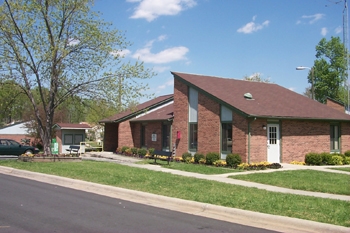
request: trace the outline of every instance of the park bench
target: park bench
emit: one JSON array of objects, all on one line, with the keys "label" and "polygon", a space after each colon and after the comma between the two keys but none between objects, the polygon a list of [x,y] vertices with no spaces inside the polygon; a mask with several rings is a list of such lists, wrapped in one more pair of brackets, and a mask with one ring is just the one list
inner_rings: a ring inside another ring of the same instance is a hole
[{"label": "park bench", "polygon": [[70,145],[68,149],[65,150],[68,151],[70,152],[71,155],[73,153],[71,152],[76,153],[78,154],[80,149],[80,146],[72,145],[71,146]]},{"label": "park bench", "polygon": [[156,160],[159,159],[157,156],[167,156],[167,157],[168,166],[171,159],[173,153],[169,151],[164,151],[156,150],[152,153],[154,154],[149,158],[154,159],[154,163],[156,163]]}]

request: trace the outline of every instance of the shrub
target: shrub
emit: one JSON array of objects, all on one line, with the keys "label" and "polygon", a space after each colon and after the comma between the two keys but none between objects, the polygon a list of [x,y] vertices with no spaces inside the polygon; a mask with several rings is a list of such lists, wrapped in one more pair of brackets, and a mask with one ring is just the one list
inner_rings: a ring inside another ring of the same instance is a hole
[{"label": "shrub", "polygon": [[241,164],[242,160],[240,155],[238,154],[228,154],[226,157],[226,162],[227,166],[234,167],[232,168],[237,168],[238,165]]},{"label": "shrub", "polygon": [[225,160],[218,160],[214,162],[213,161],[213,165],[217,167],[223,167],[227,166],[227,164]]},{"label": "shrub", "polygon": [[214,162],[218,160],[220,160],[220,156],[219,153],[215,152],[208,152],[206,155],[206,164],[209,165],[213,165]]},{"label": "shrub", "polygon": [[[204,158],[203,158],[199,160],[199,164],[205,164],[206,163],[206,159]],[[350,162],[350,158],[349,156],[349,160]]]},{"label": "shrub", "polygon": [[348,151],[345,151],[344,155],[346,156],[344,157],[350,157],[350,150],[346,150]]},{"label": "shrub", "polygon": [[154,154],[155,149],[153,148],[149,148],[148,150],[148,154],[151,156],[155,155]]},{"label": "shrub", "polygon": [[185,160],[185,163],[188,159],[186,158],[189,158],[190,161],[192,158],[192,154],[188,152],[186,152],[182,154],[182,158],[184,162]]},{"label": "shrub", "polygon": [[341,165],[343,164],[343,160],[342,156],[336,155],[335,155],[331,157],[331,164],[334,165]]},{"label": "shrub", "polygon": [[194,161],[195,163],[199,163],[200,160],[205,158],[204,154],[200,153],[199,154],[198,152],[194,154]]},{"label": "shrub", "polygon": [[332,163],[332,157],[333,155],[329,153],[325,152],[321,153],[320,155],[322,158],[322,164],[325,165],[331,165]]},{"label": "shrub", "polygon": [[345,156],[344,158],[343,156],[343,164],[345,165],[349,165],[350,163],[350,157]]},{"label": "shrub", "polygon": [[128,149],[130,148],[127,146],[123,146],[121,149],[122,154],[123,153]]},{"label": "shrub", "polygon": [[278,163],[274,163],[267,165],[268,168],[273,169],[278,169],[282,167],[282,165]]},{"label": "shrub", "polygon": [[311,152],[305,155],[305,163],[308,165],[321,165],[322,163],[322,158],[321,154],[316,153],[312,152]]},{"label": "shrub", "polygon": [[144,148],[140,148],[140,150],[139,148],[137,152],[140,157],[144,157],[147,153],[147,150]]},{"label": "shrub", "polygon": [[138,151],[138,148],[134,147],[130,149],[132,150],[131,151],[133,155],[136,155]]}]

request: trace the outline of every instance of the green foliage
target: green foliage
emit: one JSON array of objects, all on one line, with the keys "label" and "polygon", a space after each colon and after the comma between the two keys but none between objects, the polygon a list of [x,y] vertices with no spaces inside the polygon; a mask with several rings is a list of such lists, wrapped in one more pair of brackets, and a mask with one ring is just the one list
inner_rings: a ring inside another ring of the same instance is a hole
[{"label": "green foliage", "polygon": [[205,159],[205,155],[201,153],[198,152],[194,154],[194,161],[195,163],[199,163],[201,159]]},{"label": "green foliage", "polygon": [[350,157],[350,150],[347,150],[347,152],[346,150],[344,154],[346,157]]},{"label": "green foliage", "polygon": [[227,166],[229,166],[235,168],[240,164],[241,164],[242,160],[240,155],[238,154],[228,154],[226,157],[226,162]]},{"label": "green foliage", "polygon": [[345,165],[349,165],[350,163],[350,157],[345,156],[344,158],[343,156],[343,164]]},{"label": "green foliage", "polygon": [[131,148],[127,146],[123,146],[121,149],[121,153],[122,151],[123,153],[127,150]]},{"label": "green foliage", "polygon": [[330,164],[333,165],[343,165],[343,157],[339,155],[336,155],[332,156],[332,159]]},{"label": "green foliage", "polygon": [[310,72],[308,77],[308,81],[310,84],[314,83],[314,87],[315,99],[321,103],[325,103],[328,96],[333,99],[347,104],[347,98],[344,98],[342,93],[344,88],[344,84],[346,80],[347,65],[346,62],[346,56],[349,56],[344,46],[339,37],[330,37],[332,38],[328,41],[323,37],[316,47],[316,59],[313,67],[315,73]]},{"label": "green foliage", "polygon": [[187,162],[191,160],[192,158],[192,154],[188,152],[186,152],[182,154],[182,158],[184,162]]},{"label": "green foliage", "polygon": [[322,163],[322,158],[321,154],[312,152],[311,152],[305,155],[305,163],[308,165],[321,165]]},{"label": "green foliage", "polygon": [[218,160],[220,160],[220,156],[219,153],[215,152],[208,152],[206,155],[206,164],[209,165],[213,165],[214,162]]},{"label": "green foliage", "polygon": [[325,165],[332,165],[332,163],[333,159],[332,161],[333,154],[327,153],[328,152],[324,152],[319,155],[322,157],[322,164]]},{"label": "green foliage", "polygon": [[152,155],[154,154],[155,149],[153,148],[149,148],[148,151],[149,155],[153,156]]},{"label": "green foliage", "polygon": [[134,147],[133,148],[132,146],[131,151],[133,155],[137,154],[138,150],[138,148]]},{"label": "green foliage", "polygon": [[139,156],[144,157],[147,153],[147,149],[143,148],[139,148],[141,149],[138,149],[137,153]]}]

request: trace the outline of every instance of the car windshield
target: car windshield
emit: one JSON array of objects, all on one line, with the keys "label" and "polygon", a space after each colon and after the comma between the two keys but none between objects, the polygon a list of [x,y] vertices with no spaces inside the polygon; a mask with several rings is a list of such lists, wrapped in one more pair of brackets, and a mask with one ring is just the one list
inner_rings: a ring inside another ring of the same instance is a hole
[{"label": "car windshield", "polygon": [[12,140],[8,140],[8,142],[11,146],[12,145],[16,146],[21,145],[17,142]]}]

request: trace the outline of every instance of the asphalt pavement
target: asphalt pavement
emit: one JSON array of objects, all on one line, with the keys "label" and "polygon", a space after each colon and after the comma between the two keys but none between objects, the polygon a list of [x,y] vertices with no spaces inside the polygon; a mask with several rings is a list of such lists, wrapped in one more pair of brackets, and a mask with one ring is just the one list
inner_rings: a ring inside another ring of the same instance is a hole
[{"label": "asphalt pavement", "polygon": [[[182,212],[221,220],[236,223],[283,232],[350,232],[350,228],[288,217],[266,214],[225,207],[168,197],[137,191],[114,187],[61,177],[51,175],[47,175],[0,166],[0,173],[17,176],[58,185],[71,188],[122,199],[134,202]],[[296,190],[267,185],[228,178],[228,176],[237,175],[237,173],[232,173],[216,175],[209,175],[187,172],[164,168],[158,165],[144,164],[136,164],[140,159],[118,155],[110,152],[92,152],[81,155],[83,160],[92,160],[112,162],[134,167],[170,173],[184,176],[210,180],[249,187],[253,187],[270,191],[317,197],[350,201],[350,196]],[[286,164],[282,164],[283,168],[258,171],[253,171],[254,173],[261,172],[277,172],[286,170],[307,169],[321,170],[327,172],[343,173],[349,175],[349,173],[330,169],[326,166],[305,166]],[[244,172],[247,174],[252,172]]]}]

